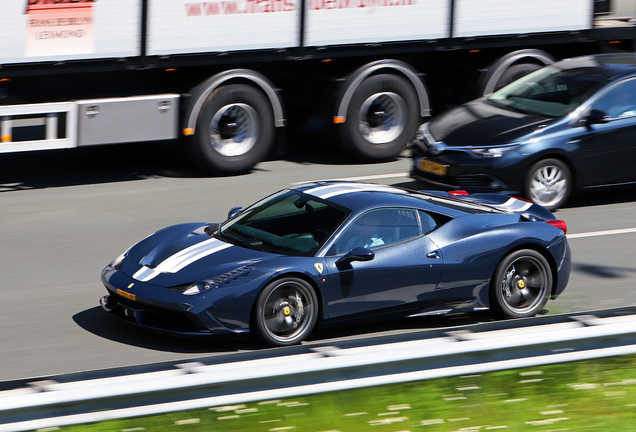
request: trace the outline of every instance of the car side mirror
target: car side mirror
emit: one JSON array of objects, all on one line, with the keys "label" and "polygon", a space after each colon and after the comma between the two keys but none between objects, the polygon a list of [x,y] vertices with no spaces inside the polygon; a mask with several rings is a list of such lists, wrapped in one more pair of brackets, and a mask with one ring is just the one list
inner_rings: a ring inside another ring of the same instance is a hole
[{"label": "car side mirror", "polygon": [[243,211],[243,208],[239,206],[235,207],[234,207],[228,211],[228,219],[230,219],[234,217]]},{"label": "car side mirror", "polygon": [[585,120],[585,124],[588,126],[596,124],[603,124],[608,123],[612,118],[604,111],[596,109],[592,109],[588,115]]},{"label": "car side mirror", "polygon": [[366,248],[362,247],[357,247],[352,250],[336,261],[336,266],[341,267],[349,264],[355,261],[368,261],[373,260],[375,256],[374,252]]}]

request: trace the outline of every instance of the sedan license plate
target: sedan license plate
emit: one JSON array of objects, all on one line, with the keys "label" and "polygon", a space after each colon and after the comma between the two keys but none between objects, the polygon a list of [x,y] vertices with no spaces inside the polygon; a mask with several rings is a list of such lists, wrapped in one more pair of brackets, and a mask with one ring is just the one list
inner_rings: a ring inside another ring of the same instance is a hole
[{"label": "sedan license plate", "polygon": [[441,175],[446,175],[446,166],[433,162],[429,161],[425,159],[419,159],[419,169],[436,174]]},{"label": "sedan license plate", "polygon": [[131,293],[129,293],[120,289],[118,289],[117,292],[119,295],[130,300],[136,301],[136,295]]}]

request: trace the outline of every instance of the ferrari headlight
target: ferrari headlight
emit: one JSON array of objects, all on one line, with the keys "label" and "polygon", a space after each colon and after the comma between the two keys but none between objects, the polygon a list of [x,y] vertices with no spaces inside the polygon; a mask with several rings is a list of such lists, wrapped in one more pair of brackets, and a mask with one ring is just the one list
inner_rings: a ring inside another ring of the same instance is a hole
[{"label": "ferrari headlight", "polygon": [[126,258],[130,248],[113,260],[109,265],[111,267],[117,270],[120,270],[123,263]]},{"label": "ferrari headlight", "polygon": [[186,287],[185,286],[170,288],[173,290],[181,291],[181,288],[186,288],[181,292],[185,295],[195,295],[205,291],[211,288],[218,287],[226,283],[250,272],[256,268],[251,265],[245,265],[210,279],[196,282]]},{"label": "ferrari headlight", "polygon": [[517,143],[502,146],[490,147],[484,147],[468,148],[474,155],[487,158],[496,158],[500,157],[506,153],[513,150],[517,149],[521,144]]}]

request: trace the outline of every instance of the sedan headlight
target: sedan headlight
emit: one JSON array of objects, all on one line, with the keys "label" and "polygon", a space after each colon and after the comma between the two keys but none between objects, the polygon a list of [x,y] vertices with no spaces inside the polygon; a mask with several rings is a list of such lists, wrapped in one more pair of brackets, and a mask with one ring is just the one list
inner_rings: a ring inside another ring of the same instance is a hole
[{"label": "sedan headlight", "polygon": [[255,266],[249,265],[245,265],[208,280],[199,281],[191,284],[182,285],[168,288],[172,291],[178,291],[185,295],[195,295],[213,288],[218,287],[239,277],[246,274],[255,269]]},{"label": "sedan headlight", "polygon": [[483,147],[469,148],[470,151],[476,156],[487,158],[496,158],[500,157],[506,153],[516,149],[522,144],[516,143],[502,146],[490,147]]}]

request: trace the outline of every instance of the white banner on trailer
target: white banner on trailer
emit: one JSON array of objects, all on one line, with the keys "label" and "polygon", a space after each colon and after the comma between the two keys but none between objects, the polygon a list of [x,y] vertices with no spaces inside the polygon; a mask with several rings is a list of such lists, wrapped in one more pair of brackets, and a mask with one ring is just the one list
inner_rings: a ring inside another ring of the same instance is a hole
[{"label": "white banner on trailer", "polygon": [[572,31],[592,28],[593,0],[456,0],[455,6],[454,37],[465,37],[562,31]]},{"label": "white banner on trailer", "polygon": [[3,23],[0,27],[0,63],[4,64],[46,61],[61,61],[100,58],[115,58],[136,56],[140,54],[139,38],[141,6],[140,1],[122,0],[0,0],[0,14],[3,18]]},{"label": "white banner on trailer", "polygon": [[297,46],[299,42],[300,9],[300,0],[213,0],[204,2],[195,0],[149,0],[147,55],[162,55],[261,49],[271,49]]},{"label": "white banner on trailer", "polygon": [[435,39],[448,37],[450,6],[449,0],[307,0],[305,46],[317,46],[384,42]]}]

